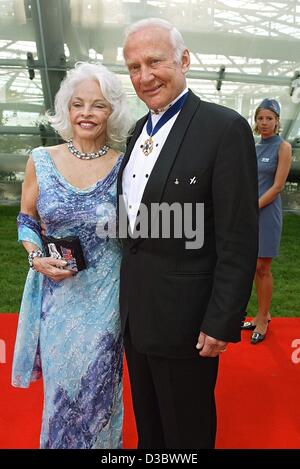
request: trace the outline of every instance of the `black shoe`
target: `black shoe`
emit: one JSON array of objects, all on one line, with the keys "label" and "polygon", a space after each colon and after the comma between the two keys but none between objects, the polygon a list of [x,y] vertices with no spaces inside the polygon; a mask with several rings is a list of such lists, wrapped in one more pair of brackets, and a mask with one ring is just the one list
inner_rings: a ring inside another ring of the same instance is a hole
[{"label": "black shoe", "polygon": [[[242,322],[241,326],[241,330],[254,330],[256,327],[257,326],[251,323],[253,322],[247,321],[243,322]],[[268,324],[270,321],[272,320],[268,320]]]},{"label": "black shoe", "polygon": [[253,332],[253,333],[251,337],[251,344],[256,344],[264,340],[266,336],[266,332],[265,334],[261,334],[257,332]]},{"label": "black shoe", "polygon": [[241,326],[241,330],[254,330],[256,327],[257,326],[251,323],[253,322],[248,321],[244,321]]}]

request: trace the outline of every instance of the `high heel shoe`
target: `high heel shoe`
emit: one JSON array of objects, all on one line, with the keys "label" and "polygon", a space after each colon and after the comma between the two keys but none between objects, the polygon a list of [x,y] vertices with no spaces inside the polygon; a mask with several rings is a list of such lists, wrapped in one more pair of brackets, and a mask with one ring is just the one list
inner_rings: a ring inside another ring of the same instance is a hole
[{"label": "high heel shoe", "polygon": [[252,322],[248,321],[244,321],[241,326],[241,330],[254,330],[256,326],[257,325],[252,324]]},{"label": "high heel shoe", "polygon": [[256,344],[264,340],[266,336],[266,332],[265,334],[261,334],[257,332],[253,332],[253,333],[251,337],[251,344]]},{"label": "high heel shoe", "polygon": [[[251,344],[256,344],[264,340],[266,336],[268,328],[268,326],[267,324],[267,328],[266,328],[264,333],[263,334],[256,331],[252,333],[251,340]],[[269,324],[270,320],[268,320],[268,324]]]},{"label": "high heel shoe", "polygon": [[[254,330],[256,327],[257,326],[250,321],[244,321],[241,326],[241,330]],[[272,320],[268,320],[268,324],[270,321]]]}]

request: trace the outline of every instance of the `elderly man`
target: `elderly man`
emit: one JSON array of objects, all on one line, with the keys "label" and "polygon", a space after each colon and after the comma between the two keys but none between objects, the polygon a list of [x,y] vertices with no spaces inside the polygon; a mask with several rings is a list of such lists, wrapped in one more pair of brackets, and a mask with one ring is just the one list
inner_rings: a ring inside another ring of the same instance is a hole
[{"label": "elderly man", "polygon": [[[135,91],[139,97],[149,107],[149,113],[137,123],[124,157],[119,177],[119,189],[120,199],[127,212],[130,236],[124,236],[120,299],[121,318],[140,448],[213,448],[215,443],[216,421],[214,390],[217,374],[219,353],[226,350],[227,342],[239,342],[241,319],[251,291],[257,256],[257,173],[255,149],[251,130],[246,120],[233,110],[200,100],[186,86],[186,76],[190,63],[190,57],[181,35],[169,22],[158,18],[136,22],[127,31],[124,44],[124,56]],[[156,206],[174,207],[173,203],[184,212],[188,207],[190,211],[183,219],[192,225],[199,224],[199,203],[204,207],[202,223],[204,242],[188,243],[187,229],[178,237],[178,224],[169,230],[169,236],[151,226],[166,214]],[[145,224],[145,207],[150,213],[154,206],[158,216],[148,215],[148,230],[139,225]]]}]

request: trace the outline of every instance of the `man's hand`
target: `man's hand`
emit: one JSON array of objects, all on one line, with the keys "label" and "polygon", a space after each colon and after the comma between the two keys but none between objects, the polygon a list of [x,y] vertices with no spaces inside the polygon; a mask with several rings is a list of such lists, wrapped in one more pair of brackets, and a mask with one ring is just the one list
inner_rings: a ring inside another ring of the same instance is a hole
[{"label": "man's hand", "polygon": [[203,357],[214,357],[218,356],[220,352],[222,352],[226,351],[226,349],[228,342],[221,341],[209,336],[202,332],[201,331],[198,338],[198,342],[196,346],[196,347],[199,351],[199,355]]},{"label": "man's hand", "polygon": [[72,277],[75,274],[69,270],[63,269],[67,265],[67,261],[56,259],[49,257],[35,257],[33,260],[33,265],[36,270],[56,282]]}]

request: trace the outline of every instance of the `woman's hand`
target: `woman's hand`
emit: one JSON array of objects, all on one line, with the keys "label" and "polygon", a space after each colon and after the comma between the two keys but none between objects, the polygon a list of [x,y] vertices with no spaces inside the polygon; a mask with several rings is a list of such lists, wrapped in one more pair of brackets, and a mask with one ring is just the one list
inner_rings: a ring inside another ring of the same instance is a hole
[{"label": "woman's hand", "polygon": [[63,268],[67,265],[67,261],[56,259],[49,257],[35,257],[33,260],[33,265],[34,269],[39,272],[56,282],[59,282],[74,275],[74,272]]},{"label": "woman's hand", "polygon": [[44,222],[42,220],[41,222],[41,231],[42,237],[45,237],[46,235],[46,226]]}]

